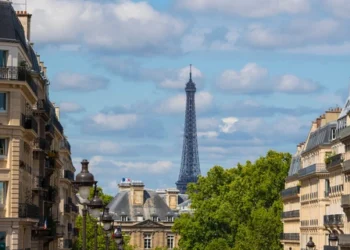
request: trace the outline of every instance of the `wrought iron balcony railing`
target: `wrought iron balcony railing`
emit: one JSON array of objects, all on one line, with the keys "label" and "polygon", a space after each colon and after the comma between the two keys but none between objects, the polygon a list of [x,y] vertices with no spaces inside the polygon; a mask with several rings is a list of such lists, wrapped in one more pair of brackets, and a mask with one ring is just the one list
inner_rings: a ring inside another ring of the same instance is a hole
[{"label": "wrought iron balcony railing", "polygon": [[59,130],[62,135],[63,133],[63,128],[60,122],[54,114],[53,119],[53,123],[55,127]]},{"label": "wrought iron balcony railing", "polygon": [[343,215],[341,214],[334,214],[330,215],[325,215],[324,218],[324,225],[342,225],[343,223]]},{"label": "wrought iron balcony railing", "polygon": [[66,170],[64,172],[64,178],[70,180],[70,181],[74,181],[74,173],[72,171]]},{"label": "wrought iron balcony railing", "polygon": [[326,167],[325,164],[321,163],[316,163],[318,164],[313,164],[305,168],[300,169],[298,172],[299,178],[304,177],[317,173],[327,173]]},{"label": "wrought iron balcony railing", "polygon": [[294,240],[296,241],[300,239],[300,234],[298,233],[283,233],[280,235],[280,239],[283,240]]},{"label": "wrought iron balcony railing", "polygon": [[294,187],[288,188],[283,190],[281,193],[282,198],[285,198],[298,195],[300,192],[300,186],[296,186]]},{"label": "wrought iron balcony railing", "polygon": [[341,164],[343,161],[342,154],[340,153],[341,154],[337,154],[326,159],[326,167],[327,169],[333,167],[334,167]]},{"label": "wrought iron balcony railing", "polygon": [[296,218],[300,217],[300,210],[294,210],[290,211],[282,212],[282,217],[283,219],[292,218]]},{"label": "wrought iron balcony railing", "polygon": [[33,80],[30,73],[30,69],[26,67],[19,67],[9,66],[7,67],[0,67],[0,80],[8,80],[21,81],[25,81],[29,86],[33,92],[37,95],[37,86]]},{"label": "wrought iron balcony railing", "polygon": [[22,218],[30,218],[39,219],[39,207],[35,205],[27,203],[19,203],[19,217]]},{"label": "wrought iron balcony railing", "polygon": [[38,133],[38,126],[37,122],[33,116],[29,115],[27,115],[21,114],[21,126],[26,129],[30,129],[35,131],[35,133]]}]

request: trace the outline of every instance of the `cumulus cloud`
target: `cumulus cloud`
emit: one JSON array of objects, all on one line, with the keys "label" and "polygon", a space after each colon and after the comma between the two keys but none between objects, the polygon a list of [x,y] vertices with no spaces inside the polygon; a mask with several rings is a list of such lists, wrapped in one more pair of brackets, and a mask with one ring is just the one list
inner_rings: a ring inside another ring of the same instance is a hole
[{"label": "cumulus cloud", "polygon": [[61,112],[68,113],[77,113],[85,111],[85,109],[83,107],[76,103],[72,102],[63,102],[59,104],[60,110]]},{"label": "cumulus cloud", "polygon": [[[185,112],[186,100],[186,94],[180,94],[171,97],[163,101],[158,105],[160,106],[156,108],[156,112],[161,113],[183,113]],[[199,112],[203,111],[211,107],[213,100],[213,96],[208,92],[203,91],[196,93],[195,100],[196,110]]]},{"label": "cumulus cloud", "polygon": [[109,84],[109,80],[107,78],[100,76],[85,74],[66,72],[61,72],[63,73],[59,73],[54,77],[53,82],[53,88],[56,90],[82,91],[89,92],[87,91],[92,91],[101,89],[105,89],[108,85]]},{"label": "cumulus cloud", "polygon": [[232,70],[227,70],[222,73],[217,84],[222,90],[228,90],[236,94],[248,94],[255,93],[253,94],[278,92],[287,93],[300,94],[311,93],[316,92],[322,88],[318,83],[308,80],[301,79],[293,75],[288,74],[280,76],[274,77],[270,77],[267,69],[259,66],[254,63],[249,63],[243,67],[240,71]]},{"label": "cumulus cloud", "polygon": [[[126,80],[130,81],[139,82],[151,82],[155,83],[158,87],[162,88],[171,89],[184,89],[187,82],[188,82],[189,78],[190,67],[188,66],[179,69],[153,68],[148,68],[144,67],[139,63],[133,60],[128,59],[124,59],[112,58],[105,57],[101,60],[101,64],[105,67],[112,73],[121,77]],[[200,89],[202,85],[204,76],[200,70],[194,66],[192,66],[192,80],[196,83],[196,87]]]},{"label": "cumulus cloud", "polygon": [[131,127],[135,125],[138,120],[138,116],[135,114],[111,114],[99,113],[91,117],[92,122],[101,129],[104,130],[113,131],[117,131],[124,130]]},{"label": "cumulus cloud", "polygon": [[109,50],[125,52],[133,52],[147,54],[161,51],[165,53],[176,50],[176,40],[184,31],[186,27],[184,22],[168,14],[159,12],[146,2],[133,2],[128,0],[120,1],[89,1],[77,0],[73,1],[69,0],[32,0],[30,5],[28,5],[28,11],[33,14],[32,23],[32,36],[35,41],[40,44],[69,44],[71,47],[77,44],[81,44],[86,47],[101,50]]},{"label": "cumulus cloud", "polygon": [[214,1],[210,0],[194,0],[190,1],[184,0],[177,0],[177,7],[187,9],[193,11],[204,12],[218,12],[233,15],[243,16],[256,18],[261,17],[271,16],[284,13],[291,14],[295,14],[305,12],[309,10],[309,0],[268,0],[264,1],[256,0],[234,1],[230,0],[218,0]]},{"label": "cumulus cloud", "polygon": [[335,15],[342,18],[350,18],[350,2],[347,0],[323,0],[324,3],[327,11],[330,11]]}]

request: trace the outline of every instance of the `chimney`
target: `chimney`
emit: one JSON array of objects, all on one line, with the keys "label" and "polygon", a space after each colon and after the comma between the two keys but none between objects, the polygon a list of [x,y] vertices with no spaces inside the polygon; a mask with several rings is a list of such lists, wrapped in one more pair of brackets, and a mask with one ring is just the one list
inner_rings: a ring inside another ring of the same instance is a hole
[{"label": "chimney", "polygon": [[32,15],[27,13],[27,11],[16,11],[17,16],[21,23],[23,27],[25,34],[26,37],[28,41],[30,41],[31,25],[31,19]]},{"label": "chimney", "polygon": [[123,182],[118,184],[119,192],[126,191],[130,190],[131,183],[129,182]]},{"label": "chimney", "polygon": [[132,206],[143,206],[144,202],[144,183],[141,181],[132,181],[131,184],[131,189],[130,187],[131,192],[130,193],[131,197],[131,202]]},{"label": "chimney", "polygon": [[180,191],[178,189],[174,188],[168,188],[170,189],[166,189],[166,203],[169,207],[170,209],[175,210],[177,209],[178,201],[178,195]]}]

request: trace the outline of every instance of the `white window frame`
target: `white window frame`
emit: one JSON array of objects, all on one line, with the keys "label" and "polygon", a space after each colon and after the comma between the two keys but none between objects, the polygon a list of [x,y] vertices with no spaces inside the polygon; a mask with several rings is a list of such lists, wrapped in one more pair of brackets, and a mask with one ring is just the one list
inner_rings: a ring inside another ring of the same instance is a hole
[{"label": "white window frame", "polygon": [[173,249],[174,247],[175,240],[175,236],[173,235],[167,235],[167,248],[169,249]]},{"label": "white window frame", "polygon": [[125,215],[121,215],[121,221],[123,222],[127,222],[128,221],[128,217]]},{"label": "white window frame", "polygon": [[146,233],[145,235],[144,233],[144,249],[152,249],[152,235],[150,233]]},{"label": "white window frame", "polygon": [[7,113],[8,109],[8,102],[9,104],[8,100],[8,96],[9,96],[8,92],[0,92],[0,94],[4,94],[5,96],[5,109],[3,110],[0,109],[0,113]]}]

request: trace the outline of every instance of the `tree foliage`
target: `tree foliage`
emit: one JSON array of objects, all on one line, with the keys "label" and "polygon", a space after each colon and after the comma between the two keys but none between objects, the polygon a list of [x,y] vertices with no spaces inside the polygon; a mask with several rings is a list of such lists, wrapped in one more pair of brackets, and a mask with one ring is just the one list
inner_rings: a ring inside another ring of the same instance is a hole
[{"label": "tree foliage", "polygon": [[180,243],[180,249],[197,250],[227,249],[240,250],[276,250],[282,249],[279,241],[279,237],[283,227],[280,218],[282,210],[282,204],[280,193],[284,187],[284,181],[287,175],[291,159],[291,155],[287,153],[280,153],[270,150],[265,157],[261,157],[254,163],[247,161],[245,165],[238,164],[237,168],[225,169],[219,166],[213,167],[208,173],[207,177],[200,177],[197,183],[188,185],[188,191],[194,211],[194,215],[182,214],[179,219],[175,220],[173,230],[181,235]]},{"label": "tree foliage", "polygon": [[[113,196],[109,195],[104,193],[102,187],[97,187],[98,194],[101,199],[102,199],[104,206],[108,205],[112,200],[113,198]],[[94,190],[93,186],[90,190],[90,192],[89,199],[91,200],[93,198],[94,194]]]}]

